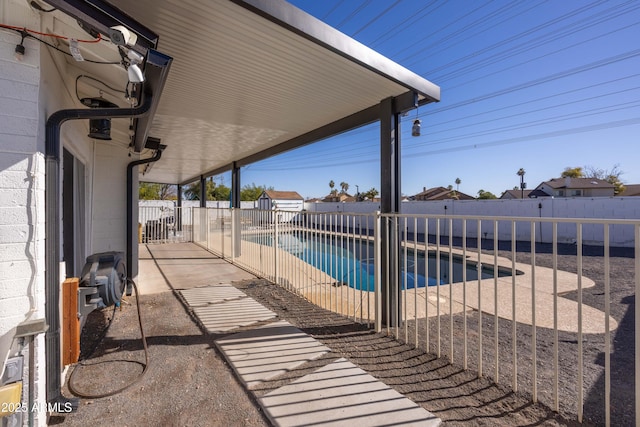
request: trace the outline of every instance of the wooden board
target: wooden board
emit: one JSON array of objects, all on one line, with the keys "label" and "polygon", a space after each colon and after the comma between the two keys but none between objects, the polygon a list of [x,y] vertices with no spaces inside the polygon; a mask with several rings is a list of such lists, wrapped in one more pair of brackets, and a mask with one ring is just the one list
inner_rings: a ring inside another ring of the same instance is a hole
[{"label": "wooden board", "polygon": [[62,343],[62,361],[64,366],[78,362],[80,351],[80,321],[78,317],[78,296],[79,278],[68,278],[63,283],[63,314]]}]

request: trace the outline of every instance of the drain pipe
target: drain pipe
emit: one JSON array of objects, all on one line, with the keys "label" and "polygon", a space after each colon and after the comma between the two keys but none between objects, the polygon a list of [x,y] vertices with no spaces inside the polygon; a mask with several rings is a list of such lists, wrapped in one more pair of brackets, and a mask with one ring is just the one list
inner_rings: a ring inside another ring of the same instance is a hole
[{"label": "drain pipe", "polygon": [[61,151],[60,132],[62,123],[71,120],[142,117],[150,112],[153,97],[147,93],[138,107],[132,108],[120,108],[72,109],[60,110],[52,114],[48,119],[46,124],[45,151],[46,160],[45,167],[45,295],[45,317],[48,327],[45,337],[46,379],[46,398],[49,403],[66,405],[70,403],[75,411],[79,400],[64,398],[61,393],[60,305],[60,218],[61,214],[60,191],[60,161]]},{"label": "drain pipe", "polygon": [[[159,144],[159,140],[154,138],[148,138],[146,148],[155,148],[156,151],[153,157],[130,162],[127,167],[127,217],[126,240],[127,247],[126,252],[127,278],[132,279],[127,281],[127,294],[130,295],[132,290],[131,287],[131,281],[133,279],[132,269],[133,263],[133,171],[134,167],[158,161],[161,158],[162,152],[166,147],[166,145]],[[154,143],[154,147],[149,147],[150,143]]]}]

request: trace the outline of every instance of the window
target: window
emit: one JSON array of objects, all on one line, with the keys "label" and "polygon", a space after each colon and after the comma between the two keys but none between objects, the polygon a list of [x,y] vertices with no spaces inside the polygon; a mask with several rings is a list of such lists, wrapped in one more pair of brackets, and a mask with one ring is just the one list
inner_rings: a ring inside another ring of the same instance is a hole
[{"label": "window", "polygon": [[65,263],[65,271],[67,277],[79,276],[85,260],[85,167],[83,163],[67,150],[63,148],[63,166],[62,170],[63,180],[62,196],[63,196],[62,226],[63,230],[63,255]]}]

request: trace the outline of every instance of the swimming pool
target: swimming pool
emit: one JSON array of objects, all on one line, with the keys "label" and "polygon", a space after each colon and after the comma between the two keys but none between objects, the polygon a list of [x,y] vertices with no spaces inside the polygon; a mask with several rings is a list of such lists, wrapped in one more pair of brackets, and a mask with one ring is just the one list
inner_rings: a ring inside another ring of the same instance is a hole
[{"label": "swimming pool", "polygon": [[[342,239],[338,236],[323,237],[315,235],[301,235],[290,233],[284,233],[278,236],[278,248],[292,254],[329,275],[336,280],[336,285],[346,285],[359,290],[374,291],[374,273],[375,269],[373,259],[374,252],[373,243],[358,239]],[[399,251],[402,289],[411,289],[415,287],[436,286],[439,280],[436,276],[438,257],[435,251],[429,251],[426,258],[423,251],[418,251],[416,257],[413,249],[409,249],[404,260],[404,250]],[[461,255],[452,254],[451,264],[448,252],[440,252],[439,262],[440,266],[440,285],[463,282],[465,264]],[[243,236],[243,240],[268,246],[273,246],[273,237],[268,235]],[[466,281],[478,280],[477,262],[466,260]],[[481,279],[494,278],[493,266],[487,267],[481,266]],[[511,270],[499,268],[498,277],[511,276]],[[428,278],[424,274],[427,266]]]}]

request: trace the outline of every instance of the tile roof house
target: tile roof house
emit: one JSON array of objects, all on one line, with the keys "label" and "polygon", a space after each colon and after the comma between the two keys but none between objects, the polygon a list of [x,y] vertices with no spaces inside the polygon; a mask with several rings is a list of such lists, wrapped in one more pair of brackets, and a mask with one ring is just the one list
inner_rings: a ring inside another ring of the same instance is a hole
[{"label": "tile roof house", "polygon": [[475,200],[475,198],[471,196],[461,192],[454,190],[450,190],[444,187],[435,187],[427,189],[426,187],[423,187],[423,191],[413,196],[413,200],[418,201],[424,201],[447,200],[453,199],[456,200]]},{"label": "tile roof house", "polygon": [[550,196],[557,197],[607,197],[614,196],[614,185],[604,180],[592,178],[570,178],[556,178],[542,183],[534,190],[539,190]]},{"label": "tile roof house", "polygon": [[322,199],[322,202],[352,202],[356,201],[354,196],[351,196],[350,194],[343,192],[339,192],[341,193],[331,193],[326,196]]}]

